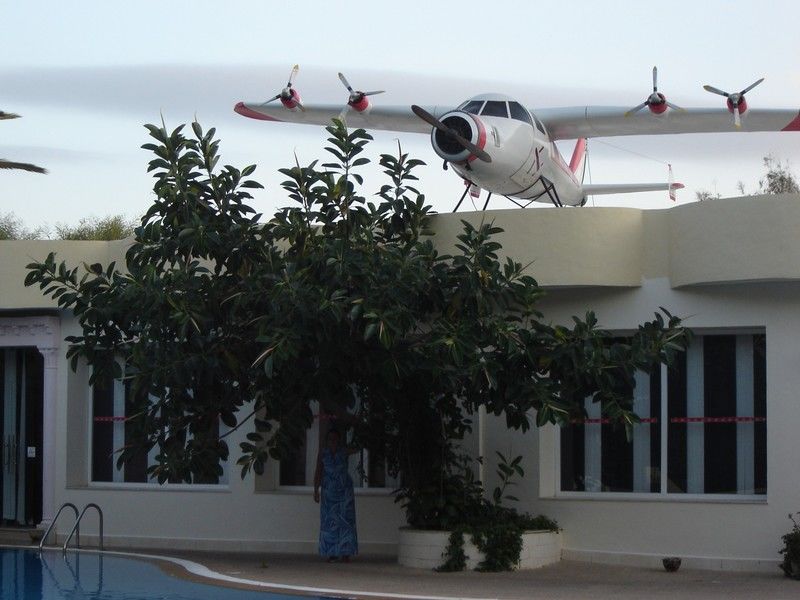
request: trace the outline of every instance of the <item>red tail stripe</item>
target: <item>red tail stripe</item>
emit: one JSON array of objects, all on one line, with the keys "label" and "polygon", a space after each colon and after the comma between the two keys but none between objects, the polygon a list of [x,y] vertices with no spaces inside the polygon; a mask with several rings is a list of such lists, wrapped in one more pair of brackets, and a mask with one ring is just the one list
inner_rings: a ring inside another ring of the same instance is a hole
[{"label": "red tail stripe", "polygon": [[577,175],[577,171],[584,157],[587,142],[586,138],[581,138],[577,140],[570,162],[569,167],[572,172]]}]

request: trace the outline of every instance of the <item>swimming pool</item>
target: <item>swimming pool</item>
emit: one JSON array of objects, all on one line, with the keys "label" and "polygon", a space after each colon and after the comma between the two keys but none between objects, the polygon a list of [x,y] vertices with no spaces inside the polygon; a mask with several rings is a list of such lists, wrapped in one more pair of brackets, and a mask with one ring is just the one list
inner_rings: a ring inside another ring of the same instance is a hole
[{"label": "swimming pool", "polygon": [[169,575],[151,561],[97,553],[68,553],[65,557],[60,551],[45,551],[40,555],[34,550],[10,548],[0,548],[0,598],[6,600],[298,600],[298,596],[268,592],[243,590],[198,583]]}]

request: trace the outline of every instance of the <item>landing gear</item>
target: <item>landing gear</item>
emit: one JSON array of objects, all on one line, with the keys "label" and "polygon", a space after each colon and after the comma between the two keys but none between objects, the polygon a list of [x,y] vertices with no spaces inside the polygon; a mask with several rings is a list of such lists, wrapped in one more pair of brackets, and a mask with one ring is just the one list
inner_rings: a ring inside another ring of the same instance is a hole
[{"label": "landing gear", "polygon": [[465,198],[469,192],[472,184],[469,182],[466,183],[464,192],[461,196],[458,202],[452,212],[455,213],[459,208]]}]

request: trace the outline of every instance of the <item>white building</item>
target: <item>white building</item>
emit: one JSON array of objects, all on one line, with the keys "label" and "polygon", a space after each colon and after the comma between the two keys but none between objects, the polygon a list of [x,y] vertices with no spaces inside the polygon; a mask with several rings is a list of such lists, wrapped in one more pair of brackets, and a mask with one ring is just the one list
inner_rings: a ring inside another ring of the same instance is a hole
[{"label": "white building", "polygon": [[[776,569],[781,535],[790,528],[787,513],[800,510],[800,344],[800,197],[787,195],[714,200],[662,210],[607,208],[515,210],[436,216],[437,241],[443,248],[454,242],[462,219],[491,219],[506,230],[499,238],[507,254],[522,262],[534,261],[530,271],[549,292],[540,306],[547,319],[562,323],[593,308],[603,326],[623,334],[650,318],[660,305],[684,318],[697,336],[675,371],[639,378],[634,405],[645,421],[634,429],[633,441],[596,419],[561,430],[552,426],[525,434],[507,432],[501,422],[485,417],[470,443],[486,456],[523,454],[527,476],[517,491],[521,509],[554,517],[562,527],[565,558],[642,564],[667,555],[683,556],[685,565],[711,568]],[[282,467],[272,462],[264,475],[241,480],[234,465],[219,485],[159,485],[143,481],[147,456],[119,471],[112,467],[109,451],[125,442],[125,424],[112,418],[125,414],[123,386],[91,390],[85,366],[73,372],[66,361],[64,336],[77,333],[77,321],[61,313],[35,288],[24,288],[25,264],[54,250],[69,264],[122,261],[126,242],[0,241],[0,397],[2,401],[2,516],[5,524],[49,522],[62,502],[99,503],[106,515],[106,544],[131,547],[316,552],[318,510],[308,486],[319,436],[310,431],[304,459]],[[391,484],[373,464],[371,485],[357,491],[358,526],[362,552],[394,552],[403,515],[389,494]],[[90,542],[94,518],[89,518],[82,530]],[[490,489],[494,467],[485,467]]]}]

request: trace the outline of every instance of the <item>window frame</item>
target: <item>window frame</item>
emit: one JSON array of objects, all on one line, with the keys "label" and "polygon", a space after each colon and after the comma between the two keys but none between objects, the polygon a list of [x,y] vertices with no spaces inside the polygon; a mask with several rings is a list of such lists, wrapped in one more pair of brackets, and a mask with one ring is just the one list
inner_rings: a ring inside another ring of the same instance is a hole
[{"label": "window frame", "polygon": [[[87,382],[86,400],[88,409],[86,412],[88,441],[86,451],[86,486],[79,486],[94,489],[156,491],[154,490],[204,492],[211,491],[230,492],[230,456],[227,461],[222,461],[223,473],[219,483],[183,483],[166,482],[162,484],[152,479],[147,479],[143,482],[124,481],[124,464],[122,469],[116,469],[116,458],[112,458],[112,481],[99,481],[93,479],[94,455],[94,387]],[[115,378],[112,383],[113,389],[112,406],[115,413],[121,405],[124,412],[126,388],[124,381]],[[113,421],[112,425],[117,429],[112,434],[114,440],[118,437],[118,429],[122,428],[121,434],[124,442],[124,421]],[[158,449],[154,447],[148,454],[148,467],[158,453]],[[117,362],[124,370],[124,363],[121,358],[117,358]],[[220,432],[229,428],[220,422]]]},{"label": "window frame", "polygon": [[[280,470],[281,460],[274,461],[276,482],[275,492],[306,493],[313,492],[313,473],[316,463],[316,456],[322,442],[320,431],[320,413],[318,404],[314,401],[311,408],[314,413],[314,423],[307,429],[305,446],[306,455],[305,460],[307,469],[306,476],[306,485],[285,485],[280,482]],[[382,495],[393,492],[398,486],[371,486],[358,485],[352,472],[352,466],[348,461],[348,471],[354,479],[354,491],[356,495]],[[368,448],[362,448],[359,453],[366,453],[365,470],[368,469],[369,452]],[[308,456],[313,449],[313,457]],[[359,456],[356,452],[352,457]]]},{"label": "window frame", "polygon": [[[562,427],[556,427],[553,448],[553,468],[554,486],[552,495],[540,495],[540,498],[567,500],[586,500],[595,501],[602,500],[644,502],[671,502],[745,504],[768,504],[770,489],[768,475],[765,494],[698,493],[674,492],[668,491],[668,450],[669,406],[668,367],[662,364],[659,373],[662,398],[659,417],[660,433],[660,442],[659,463],[660,479],[659,492],[614,492],[592,491],[570,491],[561,489],[561,470],[562,458],[561,443]],[[693,330],[696,337],[720,335],[763,335],[767,338],[766,327],[737,327],[735,328],[698,328]],[[630,336],[633,332],[613,332],[613,336]],[[766,416],[768,420],[769,406],[767,390]],[[768,391],[768,377],[765,383]],[[768,436],[764,444],[768,444]]]}]

